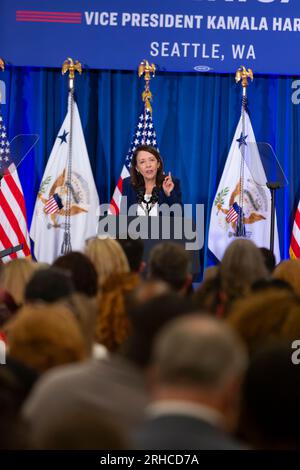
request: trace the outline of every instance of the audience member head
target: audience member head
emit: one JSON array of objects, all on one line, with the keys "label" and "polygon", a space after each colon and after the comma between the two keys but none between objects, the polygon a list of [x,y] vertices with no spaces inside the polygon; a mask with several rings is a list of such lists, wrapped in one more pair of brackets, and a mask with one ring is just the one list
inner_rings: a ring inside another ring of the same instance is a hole
[{"label": "audience member head", "polygon": [[142,261],[144,250],[144,241],[140,238],[135,239],[131,238],[129,234],[125,239],[121,238],[117,240],[126,255],[129,265],[131,272],[142,272],[144,268],[144,264]]},{"label": "audience member head", "polygon": [[203,277],[203,281],[208,281],[217,278],[219,275],[219,266],[208,266],[204,271]]},{"label": "audience member head", "polygon": [[218,274],[211,277],[206,278],[203,282],[197,289],[194,293],[193,297],[193,301],[196,308],[219,316],[220,312],[219,313],[220,299],[220,279]]},{"label": "audience member head", "polygon": [[37,302],[41,301],[49,303],[52,303],[69,296],[74,292],[74,286],[70,274],[63,270],[55,267],[51,267],[46,269],[41,269],[34,273],[34,274],[28,283],[25,289],[25,298],[26,302]]},{"label": "audience member head", "polygon": [[273,278],[282,280],[288,282],[292,287],[294,291],[297,295],[300,295],[300,260],[289,259],[291,260],[286,260],[277,265],[273,273]]},{"label": "audience member head", "polygon": [[300,417],[299,399],[300,391],[300,381],[299,366],[292,362],[293,351],[290,345],[282,345],[278,343],[263,349],[253,357],[246,375],[243,390],[243,396],[240,429],[241,437],[246,440],[254,448],[262,450],[300,450],[300,431],[299,427]]},{"label": "audience member head", "polygon": [[263,257],[265,264],[265,265],[267,269],[271,275],[274,270],[276,265],[276,261],[274,253],[271,250],[264,247],[260,247],[262,248],[259,248]]},{"label": "audience member head", "polygon": [[128,309],[132,310],[136,308],[150,300],[154,299],[156,297],[162,295],[171,293],[171,287],[166,283],[164,281],[147,279],[140,282],[132,291],[128,296],[127,301]]},{"label": "audience member head", "polygon": [[13,260],[3,266],[1,272],[0,284],[3,290],[9,293],[12,298],[17,305],[22,305],[24,302],[24,294],[26,285],[38,268],[38,265],[31,260],[26,258],[22,258]]},{"label": "audience member head", "polygon": [[79,293],[74,293],[62,302],[62,304],[67,306],[73,313],[80,327],[86,345],[86,349],[89,355],[91,355],[93,350],[95,336],[96,322],[97,313],[98,307],[96,299]]},{"label": "audience member head", "polygon": [[98,288],[98,275],[95,266],[87,256],[79,252],[71,252],[67,254],[62,256],[61,256],[54,261],[53,266],[60,269],[65,270],[69,272],[76,292],[84,294],[89,297],[93,297],[96,296]]},{"label": "audience member head", "polygon": [[127,311],[127,297],[140,281],[139,275],[133,273],[114,274],[108,277],[102,287],[102,291],[96,323],[96,331],[95,336],[97,342],[105,346],[111,352],[115,352],[123,345],[129,334],[130,328],[130,323]]},{"label": "audience member head", "polygon": [[192,277],[190,273],[190,257],[182,245],[171,242],[165,242],[155,246],[150,254],[149,265],[149,279],[158,279],[167,283],[176,291],[186,293],[192,281]]},{"label": "audience member head", "polygon": [[137,302],[133,308],[128,311],[129,318],[131,323],[131,332],[125,349],[127,357],[139,367],[145,369],[149,364],[153,342],[156,335],[163,326],[173,319],[191,312],[191,302],[179,294],[172,291],[157,295],[144,302]]},{"label": "audience member head", "polygon": [[227,321],[237,332],[242,337],[246,344],[250,353],[253,354],[263,346],[280,340],[289,344],[294,338],[300,338],[300,302],[293,292],[285,289],[269,289],[256,292],[235,303],[228,315]]},{"label": "audience member head", "polygon": [[202,404],[214,408],[221,414],[224,421],[223,425],[229,430],[236,421],[238,413],[239,393],[242,378],[247,366],[247,355],[244,347],[236,334],[228,326],[214,318],[204,315],[200,316],[195,314],[174,320],[161,331],[155,341],[153,352],[154,380],[154,398],[161,400],[186,400],[196,404]]},{"label": "audience member head", "polygon": [[73,314],[67,307],[57,304],[38,304],[24,306],[18,313],[6,326],[9,353],[12,358],[42,373],[51,368],[56,366],[79,361],[87,357],[87,352],[83,337],[78,324]]},{"label": "audience member head", "polygon": [[98,273],[98,288],[101,290],[103,284],[108,277],[112,274],[120,274],[129,272],[129,264],[125,254],[119,243],[115,240],[110,238],[94,238],[86,241],[85,253],[94,265]]},{"label": "audience member head", "polygon": [[0,287],[0,327],[13,316],[18,309],[19,307],[16,303],[12,297],[8,292],[3,290]]},{"label": "audience member head", "polygon": [[269,275],[259,248],[256,247],[254,243],[249,240],[243,239],[237,239],[230,244],[226,250],[219,269],[220,277],[220,283],[221,295],[226,308],[227,310],[231,303],[237,299],[246,295],[250,290],[253,283],[258,280],[263,279],[267,279]]},{"label": "audience member head", "polygon": [[270,290],[283,290],[291,292],[293,292],[293,289],[291,285],[287,282],[283,280],[274,278],[270,278],[272,279],[265,279],[259,280],[253,283],[251,289],[252,292],[260,292]]}]

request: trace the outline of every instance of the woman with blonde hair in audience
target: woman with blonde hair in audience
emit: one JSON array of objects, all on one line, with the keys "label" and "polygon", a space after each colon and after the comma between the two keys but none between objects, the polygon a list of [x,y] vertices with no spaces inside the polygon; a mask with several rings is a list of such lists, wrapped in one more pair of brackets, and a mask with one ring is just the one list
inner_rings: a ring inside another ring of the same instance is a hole
[{"label": "woman with blonde hair in audience", "polygon": [[2,289],[8,293],[13,299],[18,306],[22,306],[24,302],[24,298],[25,288],[27,283],[30,279],[34,273],[39,267],[37,263],[34,262],[30,259],[23,258],[13,260],[7,263],[2,267],[1,274],[0,282]]},{"label": "woman with blonde hair in audience", "polygon": [[108,277],[112,274],[121,274],[129,272],[129,265],[125,254],[119,243],[115,240],[107,237],[108,238],[94,238],[86,241],[85,253],[93,263],[98,273],[98,287],[100,291],[103,284]]}]

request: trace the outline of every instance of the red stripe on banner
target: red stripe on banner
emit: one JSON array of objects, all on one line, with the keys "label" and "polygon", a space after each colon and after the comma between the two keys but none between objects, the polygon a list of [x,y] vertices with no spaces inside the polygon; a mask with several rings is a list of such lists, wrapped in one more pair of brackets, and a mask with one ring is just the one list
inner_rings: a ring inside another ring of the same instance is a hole
[{"label": "red stripe on banner", "polygon": [[122,187],[123,179],[121,178],[119,178],[117,185],[118,188],[121,193],[122,193]]},{"label": "red stripe on banner", "polygon": [[31,15],[31,16],[35,15],[42,16],[42,15],[49,16],[80,16],[81,18],[81,12],[57,12],[41,11],[21,10],[17,10],[16,12],[17,16],[18,14],[25,15]]},{"label": "red stripe on banner", "polygon": [[16,22],[41,22],[58,23],[62,23],[77,24],[81,24],[81,20],[72,20],[54,19],[48,19],[26,18],[17,18]]},{"label": "red stripe on banner", "polygon": [[16,235],[19,243],[23,243],[23,251],[25,256],[29,256],[30,254],[30,250],[27,244],[27,242],[24,235],[14,214],[6,199],[4,197],[2,192],[0,192],[0,204],[3,211],[5,215]]},{"label": "red stripe on banner", "polygon": [[26,222],[27,219],[26,214],[26,210],[25,206],[24,197],[23,193],[20,190],[13,177],[9,172],[5,177],[5,181],[10,190],[19,206]]},{"label": "red stripe on banner", "polygon": [[297,259],[300,258],[300,247],[297,240],[296,239],[293,233],[292,232],[291,241],[291,247],[295,256]]},{"label": "red stripe on banner", "polygon": [[[7,236],[7,235],[3,228],[2,224],[0,224],[0,239],[4,247],[4,249],[7,249],[12,247],[12,244]],[[9,257],[13,259],[17,258],[17,253],[13,253],[8,256],[11,256]]]},{"label": "red stripe on banner", "polygon": [[111,206],[113,206],[114,210],[110,212],[114,213],[112,214],[115,215],[119,215],[119,208],[116,203],[114,199],[112,199],[111,202]]}]

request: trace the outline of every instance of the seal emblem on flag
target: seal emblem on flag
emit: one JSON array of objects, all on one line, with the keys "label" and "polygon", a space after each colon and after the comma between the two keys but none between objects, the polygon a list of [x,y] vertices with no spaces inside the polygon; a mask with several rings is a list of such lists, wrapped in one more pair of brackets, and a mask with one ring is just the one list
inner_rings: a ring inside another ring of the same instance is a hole
[{"label": "seal emblem on flag", "polygon": [[[66,210],[65,211],[68,183],[66,180],[66,172],[64,169],[63,173],[58,176],[52,185],[49,192],[48,197],[45,197],[47,190],[52,178],[50,177],[42,181],[41,188],[38,196],[44,207],[43,209],[44,213],[50,217],[51,221],[51,226],[55,228],[60,228],[61,224],[58,223],[58,216],[65,216]],[[76,172],[72,173],[70,189],[71,191],[71,204],[70,215],[74,216],[80,213],[88,211],[90,198],[88,185],[84,178]]]},{"label": "seal emblem on flag", "polygon": [[[244,221],[245,224],[253,224],[266,219],[268,204],[267,199],[263,190],[260,191],[260,187],[256,184],[251,179],[247,179],[244,189],[243,207]],[[237,222],[241,208],[239,204],[240,198],[241,186],[239,181],[230,195],[228,203],[229,207],[225,209],[225,201],[226,197],[229,193],[229,189],[227,186],[218,193],[213,204],[217,207],[217,215],[224,214],[225,216],[224,220],[222,220],[222,224],[225,229],[229,224],[235,232]]]}]

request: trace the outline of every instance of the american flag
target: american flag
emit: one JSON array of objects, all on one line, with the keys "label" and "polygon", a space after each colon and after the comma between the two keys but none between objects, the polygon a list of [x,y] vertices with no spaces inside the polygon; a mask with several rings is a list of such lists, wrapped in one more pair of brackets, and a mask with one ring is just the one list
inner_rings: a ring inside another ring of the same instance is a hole
[{"label": "american flag", "polygon": [[11,159],[10,150],[6,127],[4,124],[3,118],[0,113],[0,177],[3,176],[0,182],[0,251],[23,243],[23,249],[2,259],[4,262],[14,258],[28,256],[30,255],[30,244],[27,223],[26,211],[24,197],[17,170]]},{"label": "american flag", "polygon": [[60,196],[56,193],[48,199],[45,205],[45,207],[44,209],[47,214],[54,214],[58,212],[59,210],[63,208],[62,200],[61,200]]},{"label": "american flag", "polygon": [[130,166],[133,153],[139,145],[150,145],[157,148],[157,141],[156,132],[152,120],[152,113],[146,106],[144,111],[140,114],[134,135],[132,140],[131,145],[126,156],[124,165],[116,187],[112,197],[111,203],[111,213],[118,215],[119,213],[122,194],[122,187],[123,179],[127,178],[130,174]]},{"label": "american flag", "polygon": [[240,213],[241,213],[241,209],[237,203],[235,202],[231,207],[228,213],[227,212],[226,220],[229,224],[230,223],[237,221]]},{"label": "american flag", "polygon": [[291,239],[289,252],[292,259],[299,259],[300,257],[300,203],[299,201],[295,216]]}]

